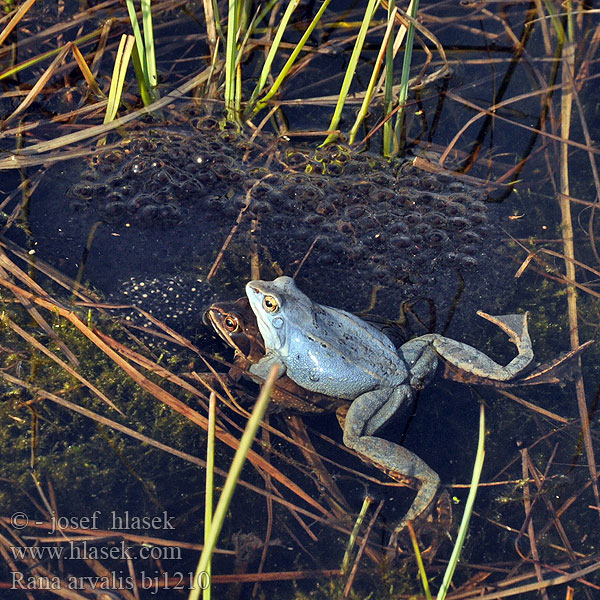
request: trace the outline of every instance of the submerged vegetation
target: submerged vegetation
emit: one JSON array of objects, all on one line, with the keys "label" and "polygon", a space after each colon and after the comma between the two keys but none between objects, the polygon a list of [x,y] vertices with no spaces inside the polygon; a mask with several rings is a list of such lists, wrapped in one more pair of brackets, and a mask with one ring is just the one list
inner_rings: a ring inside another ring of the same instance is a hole
[{"label": "submerged vegetation", "polygon": [[[121,306],[129,296],[104,297],[138,269],[135,298],[144,301],[144,283],[169,260],[184,263],[164,288],[167,294],[191,272],[192,291],[209,299],[236,297],[249,276],[287,274],[310,278],[311,292],[329,304],[364,311],[399,339],[436,329],[492,353],[505,342],[480,331],[471,318],[476,307],[493,313],[529,311],[536,358],[546,362],[598,335],[600,259],[595,242],[600,181],[595,163],[600,126],[596,113],[600,21],[587,2],[428,3],[367,0],[359,2],[150,2],[57,3],[42,1],[4,2],[0,23],[0,391],[0,588],[2,596],[92,598],[101,587],[113,599],[189,594],[203,543],[205,450],[210,394],[217,400],[214,492],[217,499],[259,389],[227,377],[231,355],[197,322],[168,321],[138,309],[143,327]],[[572,362],[560,385],[496,390],[437,380],[423,392],[402,441],[440,473],[460,522],[477,443],[477,402],[487,405],[486,459],[470,525],[448,597],[594,597],[600,584],[597,536],[600,502],[596,465],[599,356],[595,345]],[[404,598],[422,593],[413,542],[424,556],[419,570],[432,591],[440,589],[457,533],[442,510],[389,551],[389,534],[412,494],[344,449],[335,415],[305,417],[273,411],[264,418],[223,523],[211,572],[215,597],[227,597],[336,598]],[[79,558],[64,560],[45,550],[75,549]],[[207,182],[185,177],[201,163]],[[399,184],[410,201],[398,206]],[[474,261],[481,266],[474,279],[467,271]],[[365,496],[361,526],[352,531]],[[388,429],[384,435],[399,441],[402,433]],[[142,178],[122,182],[128,169]]]}]

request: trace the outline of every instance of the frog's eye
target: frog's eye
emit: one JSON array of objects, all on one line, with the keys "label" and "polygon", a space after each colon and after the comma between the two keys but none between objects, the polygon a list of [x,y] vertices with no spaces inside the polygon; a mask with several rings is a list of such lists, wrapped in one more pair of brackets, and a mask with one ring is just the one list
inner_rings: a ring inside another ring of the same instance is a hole
[{"label": "frog's eye", "polygon": [[223,323],[228,332],[233,333],[237,332],[240,328],[238,319],[230,315],[224,317]]},{"label": "frog's eye", "polygon": [[270,313],[276,313],[279,309],[279,303],[276,298],[272,296],[266,295],[263,300],[263,306],[266,311]]}]

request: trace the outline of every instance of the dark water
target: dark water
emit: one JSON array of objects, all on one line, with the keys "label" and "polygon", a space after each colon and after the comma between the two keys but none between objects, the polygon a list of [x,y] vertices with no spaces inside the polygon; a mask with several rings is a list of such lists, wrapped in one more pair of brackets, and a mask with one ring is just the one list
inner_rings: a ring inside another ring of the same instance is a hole
[{"label": "dark water", "polygon": [[[432,329],[472,344],[500,360],[509,360],[513,349],[499,330],[475,316],[477,308],[496,314],[529,311],[536,359],[549,360],[568,347],[564,286],[542,276],[547,267],[529,268],[519,280],[512,277],[528,252],[509,241],[512,235],[528,248],[530,239],[560,254],[560,219],[553,182],[558,176],[558,146],[529,130],[539,123],[542,94],[499,108],[494,119],[478,118],[457,140],[448,168],[468,168],[469,175],[494,183],[527,157],[524,167],[502,181],[518,180],[511,193],[483,184],[475,188],[454,178],[435,177],[376,159],[380,137],[373,136],[367,154],[341,149],[320,159],[306,139],[277,143],[268,135],[249,146],[245,138],[197,122],[184,102],[167,112],[167,126],[155,122],[125,133],[134,139],[119,144],[98,171],[99,160],[65,162],[51,168],[30,202],[26,233],[13,227],[6,235],[74,279],[84,261],[83,279],[110,301],[140,303],[182,333],[196,336],[200,346],[232,358],[200,323],[201,308],[215,299],[234,299],[242,294],[253,250],[261,259],[264,278],[294,273],[313,242],[318,239],[298,275],[299,286],[317,301],[357,311],[368,308],[378,285],[369,317],[396,320],[405,300],[411,309],[408,324],[390,329],[399,341]],[[590,477],[577,447],[579,428],[548,420],[490,390],[446,381],[440,375],[418,396],[411,422],[389,425],[382,435],[406,445],[440,474],[444,486],[469,481],[477,440],[478,402],[486,402],[488,439],[483,480],[512,482],[480,490],[463,561],[476,564],[518,561],[513,546],[523,522],[521,450],[527,447],[540,472],[557,449],[544,489],[557,507]],[[551,74],[538,24],[527,41],[526,54],[512,65],[513,45],[504,25],[522,35],[526,5],[508,5],[491,16],[479,5],[430,4],[423,7],[425,20],[447,51],[452,73],[412,94],[408,114],[410,155],[442,151],[477,110],[537,89]],[[330,467],[352,513],[358,512],[365,491],[386,502],[381,517],[388,527],[406,511],[411,495],[346,472],[343,466],[386,479],[321,437],[326,435],[341,444],[341,432],[334,415],[304,418],[318,452],[342,465]],[[347,535],[318,525],[319,542],[314,543],[284,509],[276,508],[273,535],[278,540],[265,565],[266,571],[339,567]],[[349,51],[339,42],[329,55],[320,55],[282,92],[282,112],[292,129],[327,129],[333,108],[291,104],[292,99],[337,93]],[[155,483],[160,502],[183,523],[182,538],[199,524],[203,473],[183,463],[162,459],[152,468],[136,463]],[[232,519],[219,545],[231,549],[236,531],[265,536],[266,505],[252,493],[241,489],[232,506]],[[129,506],[133,512],[156,509],[124,465],[140,448],[131,444],[117,470],[125,486],[99,485],[101,506]],[[273,441],[273,463],[324,503],[325,495],[298,450],[286,441]],[[571,420],[578,416],[572,384],[517,390],[519,396]],[[148,434],[178,444],[199,457],[204,451],[189,423],[168,429],[151,409],[130,410],[137,423],[154,423]],[[586,553],[591,550],[585,534],[598,524],[588,520],[591,496],[583,495],[564,519],[574,549]],[[573,204],[577,257],[594,266],[587,233],[597,228],[588,208]],[[572,149],[572,195],[589,201],[595,196],[585,152]],[[270,176],[259,185],[214,281],[206,283],[207,274],[242,209],[251,183]],[[591,337],[596,319],[595,301],[581,292],[582,340]],[[592,81],[583,85],[580,93],[593,137],[598,128]],[[374,34],[357,75],[356,89],[367,81],[379,38]],[[592,398],[596,384],[595,350],[583,356],[588,394]],[[163,42],[176,45],[174,31],[194,35],[194,24],[185,21],[180,30],[168,29]],[[543,549],[543,562],[564,561],[564,555],[547,544]],[[448,488],[458,499],[454,517],[460,518],[466,490]],[[314,40],[341,39],[338,31],[323,27]],[[215,572],[232,572],[232,558],[221,555]],[[356,583],[360,591],[377,589],[372,577]],[[18,184],[14,172],[3,180],[3,193]],[[340,7],[340,16],[357,18],[354,5]],[[132,391],[117,386],[113,393],[130,402]],[[275,426],[287,431],[286,415],[272,416]],[[342,127],[349,130],[355,107],[346,110]],[[374,541],[386,542],[388,534],[378,524]],[[593,287],[596,276],[580,271],[577,276]],[[536,526],[543,527],[549,516],[536,512]],[[254,573],[258,557],[251,555],[245,567]],[[318,595],[312,579],[299,588]],[[309,87],[325,73],[332,75],[323,85]],[[193,556],[175,566],[193,569]],[[546,255],[549,264],[562,270],[561,261]],[[255,473],[245,473],[248,480],[263,485]],[[584,142],[576,122],[573,137]],[[416,65],[425,60],[422,52],[416,51]],[[448,544],[439,551],[443,559],[449,554]],[[231,456],[223,455],[220,462],[226,468]],[[441,64],[437,54],[429,72]],[[551,531],[547,542],[559,543]]]}]

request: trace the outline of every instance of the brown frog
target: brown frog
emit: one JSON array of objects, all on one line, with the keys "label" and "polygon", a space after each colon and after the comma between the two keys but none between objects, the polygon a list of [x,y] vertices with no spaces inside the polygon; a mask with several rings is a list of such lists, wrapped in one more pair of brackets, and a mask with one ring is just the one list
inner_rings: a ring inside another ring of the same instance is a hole
[{"label": "brown frog", "polygon": [[[211,325],[217,333],[235,352],[234,362],[228,374],[233,381],[238,381],[244,374],[260,384],[263,380],[249,372],[250,366],[265,356],[265,346],[247,297],[242,297],[235,301],[213,303],[205,313],[205,321]],[[277,380],[272,396],[273,402],[285,409],[304,414],[337,412],[339,420],[343,420],[349,401],[305,390],[285,376]]]}]

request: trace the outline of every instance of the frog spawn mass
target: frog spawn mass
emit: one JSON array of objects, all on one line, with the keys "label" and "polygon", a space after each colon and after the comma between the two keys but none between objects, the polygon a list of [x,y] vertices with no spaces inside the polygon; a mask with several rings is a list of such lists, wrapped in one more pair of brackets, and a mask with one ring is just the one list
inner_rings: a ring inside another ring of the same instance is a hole
[{"label": "frog spawn mass", "polygon": [[220,131],[211,118],[196,117],[179,130],[156,128],[134,135],[120,148],[96,158],[69,192],[73,209],[98,211],[100,218],[115,227],[126,225],[176,231],[180,227],[193,227],[199,221],[215,223],[208,235],[214,235],[215,254],[244,206],[248,203],[238,236],[252,234],[259,249],[286,272],[292,273],[310,248],[310,254],[304,266],[305,271],[343,273],[346,281],[393,286],[399,284],[408,296],[412,287],[436,286],[434,273],[475,268],[482,254],[482,241],[496,229],[488,221],[486,192],[458,181],[448,174],[433,175],[417,168],[408,161],[390,162],[372,155],[351,153],[347,148],[337,145],[311,152],[278,148],[274,138],[266,135],[251,143],[231,130]]}]

